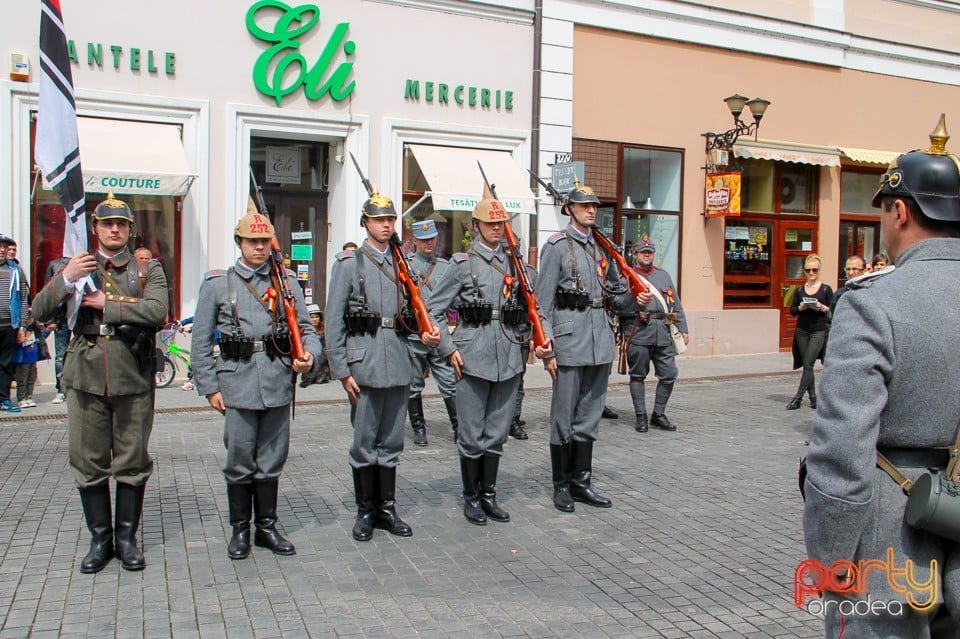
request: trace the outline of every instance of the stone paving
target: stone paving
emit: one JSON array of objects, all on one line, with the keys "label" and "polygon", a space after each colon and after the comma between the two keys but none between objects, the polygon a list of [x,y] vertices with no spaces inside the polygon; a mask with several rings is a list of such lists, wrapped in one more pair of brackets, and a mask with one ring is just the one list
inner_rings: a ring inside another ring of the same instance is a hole
[{"label": "stone paving", "polygon": [[90,543],[68,467],[65,420],[54,415],[0,422],[0,637],[519,637],[807,638],[821,636],[820,621],[792,604],[792,571],[803,555],[796,467],[810,428],[811,409],[784,411],[797,381],[793,375],[679,381],[668,414],[680,431],[636,434],[626,384],[612,384],[607,403],[621,413],[621,420],[605,420],[595,452],[594,486],[615,502],[611,510],[578,505],[574,514],[553,509],[546,422],[550,396],[544,389],[528,392],[524,413],[531,439],[508,442],[498,487],[498,502],[511,513],[512,523],[476,527],[463,519],[458,464],[441,400],[434,395],[425,400],[430,447],[414,448],[409,436],[399,471],[398,511],[414,528],[413,538],[395,538],[378,529],[371,542],[357,543],[350,536],[355,510],[347,452],[351,436],[346,401],[329,399],[297,408],[290,455],[281,483],[280,524],[299,552],[295,557],[277,557],[258,547],[245,562],[227,559],[227,506],[222,474],[222,418],[209,410],[167,409],[157,417],[151,444],[157,468],[147,488],[142,536],[148,568],[140,573],[125,572],[116,561],[96,576],[81,575],[76,566]]}]

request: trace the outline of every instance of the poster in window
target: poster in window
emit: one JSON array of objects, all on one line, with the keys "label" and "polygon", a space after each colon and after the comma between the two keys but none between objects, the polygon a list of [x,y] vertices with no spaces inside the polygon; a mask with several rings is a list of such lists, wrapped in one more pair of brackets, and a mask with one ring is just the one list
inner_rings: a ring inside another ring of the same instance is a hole
[{"label": "poster in window", "polygon": [[705,200],[706,204],[705,217],[740,216],[741,184],[741,172],[734,172],[708,173],[706,177],[705,192]]},{"label": "poster in window", "polygon": [[297,147],[268,147],[266,149],[266,182],[278,184],[300,184],[301,180],[300,173],[300,153]]}]

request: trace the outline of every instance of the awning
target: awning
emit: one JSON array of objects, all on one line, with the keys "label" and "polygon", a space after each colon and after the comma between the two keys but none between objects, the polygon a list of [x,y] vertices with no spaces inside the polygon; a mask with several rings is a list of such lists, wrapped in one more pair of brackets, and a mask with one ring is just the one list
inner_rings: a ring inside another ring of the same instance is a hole
[{"label": "awning", "polygon": [[887,151],[864,149],[848,147],[837,147],[843,156],[855,162],[877,165],[886,167],[901,154],[900,153]]},{"label": "awning", "polygon": [[434,210],[471,212],[483,195],[483,179],[478,166],[478,160],[487,177],[494,186],[499,200],[510,214],[536,214],[536,201],[523,172],[508,152],[502,151],[419,145],[410,144],[409,148],[413,154],[430,188]]},{"label": "awning", "polygon": [[127,194],[166,196],[181,196],[187,194],[196,175],[190,171],[182,144],[178,127],[174,125],[85,117],[78,117],[78,134],[82,172],[86,192],[106,193],[111,189],[116,195]]},{"label": "awning", "polygon": [[745,141],[736,143],[733,147],[733,152],[736,157],[806,164],[831,167],[840,166],[840,153],[837,148],[772,141]]}]

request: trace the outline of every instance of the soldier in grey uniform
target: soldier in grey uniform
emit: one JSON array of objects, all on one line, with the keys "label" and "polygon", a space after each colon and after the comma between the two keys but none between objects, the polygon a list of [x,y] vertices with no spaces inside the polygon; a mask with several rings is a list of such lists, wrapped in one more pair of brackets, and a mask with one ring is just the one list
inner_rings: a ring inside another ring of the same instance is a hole
[{"label": "soldier in grey uniform", "polygon": [[[423,411],[422,395],[425,385],[425,376],[428,367],[435,380],[446,408],[455,434],[458,428],[458,421],[455,397],[456,393],[456,379],[453,369],[447,360],[439,355],[435,349],[427,348],[420,340],[419,335],[413,334],[407,336],[413,370],[413,380],[411,384],[408,410],[414,434],[414,445],[427,446],[426,427]],[[406,257],[417,276],[424,296],[428,296],[449,266],[448,260],[434,256],[438,233],[434,220],[424,220],[413,223],[413,234],[416,251]],[[439,319],[439,326],[445,329],[447,322],[445,315]]]},{"label": "soldier in grey uniform", "polygon": [[[839,561],[853,561],[836,572],[838,587],[830,585],[824,594],[825,636],[868,638],[891,637],[955,637],[960,635],[960,547],[956,542],[909,525],[904,519],[907,497],[895,480],[876,465],[878,451],[913,482],[928,469],[945,469],[960,423],[960,324],[956,320],[956,300],[960,299],[960,174],[958,158],[945,150],[947,135],[942,115],[929,149],[900,154],[883,175],[872,205],[881,207],[881,238],[897,268],[848,280],[848,290],[837,306],[822,377],[821,394],[808,455],[805,488],[804,535],[809,558],[826,566]],[[848,614],[855,601],[885,604],[869,614]],[[937,605],[921,613],[907,603],[911,593],[921,605],[936,597]],[[931,590],[920,592],[892,571],[905,571],[912,584],[927,584]],[[862,562],[882,563],[881,569],[860,569]],[[855,593],[834,592],[863,586]],[[911,587],[893,589],[894,582]],[[846,602],[846,619],[839,611]]]},{"label": "soldier in grey uniform", "polygon": [[599,200],[592,189],[578,184],[564,198],[562,213],[571,217],[565,231],[552,235],[542,248],[537,292],[546,322],[551,326],[558,367],[558,377],[553,386],[550,420],[550,441],[555,507],[564,512],[574,512],[574,500],[598,507],[611,507],[611,501],[597,493],[592,486],[592,457],[606,395],[611,365],[615,351],[614,331],[604,305],[607,291],[622,290],[619,274],[596,243],[592,234]]},{"label": "soldier in grey uniform", "polygon": [[[80,571],[92,574],[103,569],[115,554],[127,570],[142,570],[146,564],[136,538],[142,512],[145,485],[154,467],[147,448],[154,418],[155,334],[167,317],[168,305],[167,283],[160,263],[151,263],[141,284],[136,263],[127,249],[134,220],[130,208],[111,194],[93,212],[93,228],[98,240],[97,254],[77,253],[34,299],[33,311],[38,321],[47,322],[55,317],[82,277],[90,274],[98,290],[84,294],[73,325],[73,335],[64,360],[61,383],[66,395],[69,425],[69,461],[81,498],[85,518],[92,537],[89,553],[81,561]],[[116,480],[115,520],[112,527],[109,482],[111,474]]]},{"label": "soldier in grey uniform", "polygon": [[[526,318],[517,288],[513,263],[500,243],[509,215],[486,187],[482,199],[475,207],[472,215],[474,235],[478,238],[465,253],[455,253],[448,269],[431,294],[429,304],[437,322],[446,316],[446,308],[457,308],[459,323],[452,334],[443,332],[438,350],[441,356],[449,358],[459,378],[456,396],[460,425],[457,438],[464,498],[464,515],[468,522],[485,526],[488,518],[505,523],[511,518],[496,502],[496,483],[503,444],[507,438],[523,365],[520,346],[529,339],[529,331],[524,329]],[[537,356],[549,358],[550,366],[554,364],[551,349],[538,349]]]},{"label": "soldier in grey uniform", "polygon": [[291,405],[297,375],[319,369],[322,350],[293,272],[284,272],[296,299],[297,321],[304,347],[304,358],[292,360],[290,335],[280,294],[280,285],[269,258],[274,229],[268,218],[248,200],[248,213],[238,221],[233,237],[242,255],[231,268],[208,271],[201,284],[193,326],[193,373],[198,394],[207,398],[211,406],[225,415],[224,442],[227,452],[223,470],[226,482],[232,536],[228,545],[228,557],[237,560],[246,558],[250,551],[250,518],[255,514],[254,544],[280,555],[295,555],[295,547],[277,531],[278,481],[289,452]]},{"label": "soldier in grey uniform", "polygon": [[[400,331],[398,299],[402,298],[402,284],[397,279],[390,239],[394,232],[397,216],[392,200],[374,191],[362,206],[362,223],[368,236],[359,249],[338,254],[332,269],[327,301],[326,341],[332,378],[340,380],[350,400],[354,440],[349,452],[358,511],[352,534],[357,541],[371,540],[374,526],[399,536],[412,536],[412,528],[398,516],[395,507],[396,475],[403,444],[403,427],[413,373],[406,337]],[[436,327],[429,333],[421,332],[421,341],[431,349],[439,343],[440,331]]]},{"label": "soldier in grey uniform", "polygon": [[[655,427],[667,431],[677,431],[664,413],[678,375],[675,359],[676,355],[669,329],[669,324],[676,324],[686,343],[690,340],[684,311],[670,275],[653,264],[656,246],[645,233],[634,246],[636,259],[634,268],[646,281],[649,287],[655,287],[660,294],[660,299],[648,292],[641,299],[649,299],[646,305],[640,306],[637,300],[628,292],[620,296],[619,301],[621,329],[627,344],[627,357],[630,391],[636,417],[636,432],[646,433],[649,427],[645,403],[644,381],[649,372],[651,360],[658,380],[653,410],[649,423]],[[666,304],[666,309],[660,300]]]}]

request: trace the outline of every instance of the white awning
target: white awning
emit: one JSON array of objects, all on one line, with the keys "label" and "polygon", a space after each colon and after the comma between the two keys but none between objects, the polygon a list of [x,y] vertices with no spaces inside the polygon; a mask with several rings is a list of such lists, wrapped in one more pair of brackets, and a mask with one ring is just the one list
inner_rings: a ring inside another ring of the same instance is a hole
[{"label": "white awning", "polygon": [[886,167],[901,154],[896,152],[846,147],[837,147],[843,156],[855,162],[870,164]]},{"label": "white awning", "polygon": [[840,153],[836,147],[829,147],[772,141],[744,141],[736,143],[733,147],[734,156],[743,158],[786,162],[835,167],[840,165]]},{"label": "white awning", "polygon": [[508,152],[502,151],[419,145],[410,144],[409,148],[413,154],[430,188],[434,210],[471,212],[483,195],[483,179],[478,166],[478,161],[495,189],[499,200],[510,214],[536,214],[536,200],[522,170],[514,161]]},{"label": "white awning", "polygon": [[182,144],[178,127],[174,125],[85,117],[78,117],[78,132],[82,173],[86,192],[106,193],[111,189],[116,195],[127,194],[166,196],[181,196],[187,194],[196,175],[190,171]]}]

